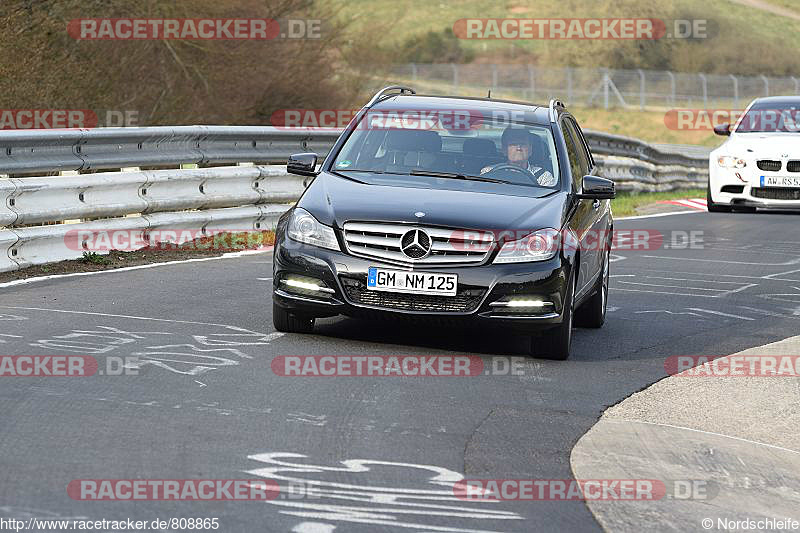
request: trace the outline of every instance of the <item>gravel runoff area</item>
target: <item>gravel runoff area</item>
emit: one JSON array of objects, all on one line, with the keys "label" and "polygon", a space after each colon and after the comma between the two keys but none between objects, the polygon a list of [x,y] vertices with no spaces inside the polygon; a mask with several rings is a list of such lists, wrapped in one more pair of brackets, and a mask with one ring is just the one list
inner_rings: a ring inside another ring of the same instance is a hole
[{"label": "gravel runoff area", "polygon": [[[750,519],[750,530],[792,530],[794,526],[779,520],[800,520],[800,387],[800,378],[783,376],[757,377],[682,376],[676,375],[662,380],[608,409],[595,426],[578,441],[571,454],[571,466],[576,479],[651,479],[664,481],[666,495],[657,501],[588,501],[587,505],[605,530],[615,532],[640,531],[645,528],[663,531],[696,531],[741,530]],[[800,336],[743,351],[735,355],[800,355]]]}]

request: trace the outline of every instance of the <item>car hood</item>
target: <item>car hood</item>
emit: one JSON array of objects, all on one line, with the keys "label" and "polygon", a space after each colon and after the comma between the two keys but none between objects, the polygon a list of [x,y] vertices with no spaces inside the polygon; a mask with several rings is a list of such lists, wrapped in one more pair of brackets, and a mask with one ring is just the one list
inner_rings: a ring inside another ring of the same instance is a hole
[{"label": "car hood", "polygon": [[[460,180],[448,180],[448,189],[409,186],[405,185],[382,185],[362,183],[322,172],[317,176],[298,202],[298,206],[308,210],[322,223],[341,228],[346,221],[375,221],[405,223],[421,223],[427,225],[483,230],[503,230],[538,229],[550,227],[560,229],[564,214],[567,194],[562,192],[537,188],[531,189],[528,196],[505,195],[502,190],[507,186],[491,184],[498,192],[481,192],[457,189],[472,186],[477,182],[464,182]],[[416,213],[425,213],[420,218]]]},{"label": "car hood", "polygon": [[722,153],[746,158],[748,157],[772,159],[779,159],[787,157],[800,157],[800,134],[775,132],[777,133],[751,133],[733,134],[728,141],[715,151]]}]

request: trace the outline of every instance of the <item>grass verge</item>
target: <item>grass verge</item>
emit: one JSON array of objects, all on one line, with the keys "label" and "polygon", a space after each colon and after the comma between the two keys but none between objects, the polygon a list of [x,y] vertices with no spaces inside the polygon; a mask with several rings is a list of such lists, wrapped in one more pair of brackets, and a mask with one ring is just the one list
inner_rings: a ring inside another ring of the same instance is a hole
[{"label": "grass verge", "polygon": [[688,198],[705,198],[706,194],[706,189],[685,189],[681,190],[658,192],[636,193],[620,192],[612,202],[612,208],[615,217],[633,216],[637,214],[637,208],[665,200],[674,200]]},{"label": "grass verge", "polygon": [[224,253],[257,249],[273,245],[275,237],[274,231],[254,231],[250,232],[224,232],[185,243],[179,246],[166,243],[133,251],[110,250],[108,254],[93,252],[85,252],[82,258],[34,266],[15,271],[0,273],[0,283],[16,280],[42,276],[111,270],[126,267],[198,258],[221,256]]}]

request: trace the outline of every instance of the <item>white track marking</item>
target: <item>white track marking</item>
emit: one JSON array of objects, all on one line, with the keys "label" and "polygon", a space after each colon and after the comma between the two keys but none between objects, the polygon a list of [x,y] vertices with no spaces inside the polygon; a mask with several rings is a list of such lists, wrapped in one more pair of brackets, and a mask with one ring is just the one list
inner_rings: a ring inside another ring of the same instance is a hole
[{"label": "white track marking", "polygon": [[670,288],[678,288],[692,290],[708,291],[719,292],[729,292],[724,289],[703,288],[695,287],[689,287],[682,285],[659,284],[651,283],[646,283],[625,281],[621,281],[618,283],[623,283],[627,285],[638,285],[651,287]]},{"label": "white track marking", "polygon": [[735,318],[750,321],[756,320],[754,318],[731,314],[718,311],[711,310],[699,308],[686,308],[692,311],[697,311],[731,318]]},{"label": "white track marking", "polygon": [[673,315],[688,315],[701,317],[701,315],[697,313],[689,312],[675,312],[667,310],[647,310],[643,311],[638,311],[633,314],[663,313]]},{"label": "white track marking", "polygon": [[795,318],[792,316],[783,314],[772,311],[755,308],[747,306],[737,306],[740,308],[744,309],[760,314],[767,316],[779,317],[784,318]]},{"label": "white track marking", "polygon": [[642,255],[642,257],[662,260],[666,259],[670,260],[687,261],[695,261],[707,263],[711,262],[718,263],[741,265],[754,266],[788,266],[800,263],[800,257],[781,263],[764,263],[746,262],[723,260],[680,257],[668,256]]},{"label": "white track marking", "polygon": [[245,328],[223,324],[183,320],[136,316],[83,311],[65,310],[33,307],[11,306],[4,306],[0,305],[0,308],[41,311],[70,314],[78,314],[116,318],[143,320],[187,324],[212,326],[225,327],[225,328],[241,330]]},{"label": "white track marking", "polygon": [[607,421],[616,421],[630,423],[637,423],[671,428],[685,430],[698,433],[717,436],[748,443],[797,454],[800,454],[800,451],[790,449],[739,437],[735,437],[710,431],[702,430],[681,426],[662,423],[650,422],[640,420],[616,418]]},{"label": "white track marking", "polygon": [[[800,270],[792,270],[792,271],[762,276],[736,275],[728,274],[701,272],[673,271],[671,270],[645,269],[637,269],[635,270],[642,272],[689,275],[706,276],[718,277],[735,278],[754,280],[786,281],[795,282],[800,280],[776,278],[775,276],[784,275],[793,272],[800,272]],[[634,267],[622,267],[621,268],[631,269]]]},{"label": "white track marking", "polygon": [[720,295],[695,294],[689,293],[683,293],[663,291],[654,291],[639,289],[630,289],[618,287],[610,287],[610,290],[617,291],[633,292],[637,292],[651,294],[662,294],[676,296],[705,297],[703,298],[719,298]]},{"label": "white track marking", "polygon": [[782,281],[789,281],[791,282],[800,281],[800,279],[796,279],[778,278],[778,276],[784,276],[788,274],[792,274],[800,272],[800,269],[796,269],[788,271],[779,273],[777,273],[764,276],[763,275],[763,279],[770,279]]},{"label": "white track marking", "polygon": [[318,522],[302,522],[294,527],[291,531],[293,533],[332,533],[336,529],[335,525]]},{"label": "white track marking", "polygon": [[272,253],[272,249],[266,249],[264,250],[251,250],[227,253],[220,256],[201,258],[196,258],[183,260],[146,264],[99,271],[71,273],[27,278],[0,283],[0,288],[10,287],[48,280],[104,274],[122,272],[180,264],[209,261],[241,257],[258,254]]},{"label": "white track marking", "polygon": [[[712,297],[719,298],[748,289],[758,284],[743,284],[739,282],[707,280],[680,278],[674,278],[655,276],[638,276],[639,281],[633,281],[617,280],[616,284],[613,288],[617,290],[622,290],[668,294]],[[684,284],[677,285],[668,283],[644,282],[647,279],[653,279],[657,281],[667,280],[684,281],[694,281],[699,283],[712,284],[718,284],[739,285],[735,288],[726,288],[720,289],[716,288],[688,286]],[[671,291],[652,291],[642,288],[621,287],[616,285],[681,289],[687,291],[697,291],[689,294],[683,292]],[[699,291],[712,292],[718,292],[719,294],[710,295]],[[632,276],[630,275],[620,275],[623,276]]]},{"label": "white track marking", "polygon": [[681,211],[677,212],[672,212],[655,214],[647,215],[641,215],[625,217],[615,218],[614,221],[631,220],[662,217],[664,216],[685,215],[690,215],[694,214],[703,213],[702,211]]}]

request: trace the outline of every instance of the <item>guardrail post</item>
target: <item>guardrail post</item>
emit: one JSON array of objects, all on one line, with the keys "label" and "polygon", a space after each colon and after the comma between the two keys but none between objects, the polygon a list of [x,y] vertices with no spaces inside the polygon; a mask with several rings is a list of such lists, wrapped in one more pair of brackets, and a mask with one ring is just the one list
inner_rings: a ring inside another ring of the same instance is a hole
[{"label": "guardrail post", "polygon": [[457,65],[454,63],[450,63],[453,73],[453,79],[452,81],[454,95],[457,92],[459,84],[458,69]]},{"label": "guardrail post", "polygon": [[734,96],[734,106],[738,111],[739,107],[739,101],[738,84],[738,80],[734,75],[730,74],[729,75],[733,82]]},{"label": "guardrail post", "polygon": [[496,89],[498,86],[498,75],[497,66],[496,64],[492,64],[492,89]]},{"label": "guardrail post", "polygon": [[793,81],[795,89],[795,93],[796,95],[800,95],[800,80],[799,80],[793,76],[789,78]]},{"label": "guardrail post", "polygon": [[769,96],[769,82],[767,77],[763,75],[760,75],[760,78],[763,80],[765,88],[765,96]]},{"label": "guardrail post", "polygon": [[607,68],[603,76],[603,82],[604,104],[604,109],[609,110],[609,91],[610,79]]},{"label": "guardrail post", "polygon": [[410,65],[412,74],[412,79],[415,83],[417,80],[417,67],[415,63],[411,63]]}]

